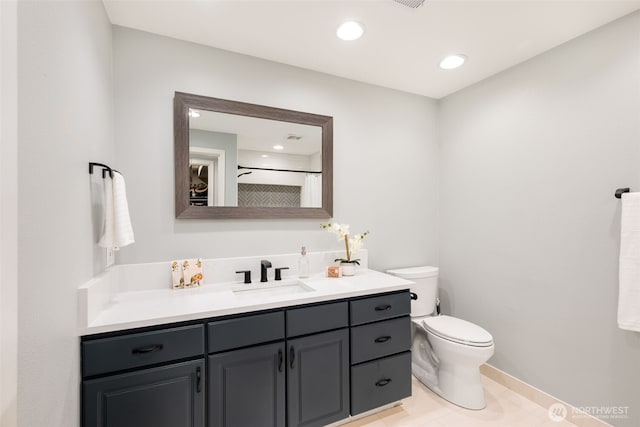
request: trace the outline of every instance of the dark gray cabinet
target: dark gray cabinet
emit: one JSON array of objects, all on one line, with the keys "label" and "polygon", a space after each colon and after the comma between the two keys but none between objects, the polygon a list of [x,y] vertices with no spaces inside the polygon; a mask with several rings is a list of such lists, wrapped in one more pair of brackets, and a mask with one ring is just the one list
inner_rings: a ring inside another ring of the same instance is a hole
[{"label": "dark gray cabinet", "polygon": [[202,325],[184,326],[122,335],[85,341],[82,344],[82,354],[83,376],[93,376],[177,360],[200,356],[204,353],[204,329]]},{"label": "dark gray cabinet", "polygon": [[204,427],[204,360],[196,360],[99,378],[83,381],[83,426],[90,427]]},{"label": "dark gray cabinet", "polygon": [[208,356],[208,389],[209,427],[285,427],[285,349],[284,342],[278,342]]},{"label": "dark gray cabinet", "polygon": [[289,338],[337,329],[349,327],[348,314],[348,303],[345,301],[334,303],[328,303],[300,308],[288,309],[286,312],[287,337]]},{"label": "dark gray cabinet", "polygon": [[319,427],[403,398],[410,395],[410,293],[403,291],[217,318],[82,338],[82,427],[244,427]]},{"label": "dark gray cabinet", "polygon": [[258,314],[252,314],[234,318],[214,321],[207,324],[208,347],[208,353],[214,353],[274,341],[285,339],[285,333],[284,312],[280,311],[275,312]]},{"label": "dark gray cabinet", "polygon": [[411,395],[411,378],[410,374],[411,368],[411,353],[407,351],[402,353],[353,366],[351,371],[352,381],[352,414],[358,414],[401,399]]},{"label": "dark gray cabinet", "polygon": [[389,355],[406,351],[411,347],[411,321],[409,316],[404,316],[398,318],[364,325],[351,328],[351,337],[350,341],[351,351],[351,363],[355,364],[383,357]]},{"label": "dark gray cabinet", "polygon": [[288,392],[288,427],[304,426],[308,427],[324,425],[349,417],[349,341],[348,328],[294,339],[287,341],[288,351],[288,376],[287,380]]},{"label": "dark gray cabinet", "polygon": [[411,354],[409,350],[411,345],[410,296],[409,291],[350,300],[351,348],[351,414],[356,415],[392,402],[398,401],[411,395]]},{"label": "dark gray cabinet", "polygon": [[352,326],[389,319],[401,316],[410,315],[411,311],[411,302],[409,292],[392,293],[355,299],[350,302],[350,323]]},{"label": "dark gray cabinet", "polygon": [[[219,353],[208,355],[208,427],[303,427],[322,426],[349,416],[349,357],[348,304],[344,301],[339,303],[328,303],[262,314],[254,314],[208,323],[209,351]],[[243,348],[221,352],[239,346]]]}]

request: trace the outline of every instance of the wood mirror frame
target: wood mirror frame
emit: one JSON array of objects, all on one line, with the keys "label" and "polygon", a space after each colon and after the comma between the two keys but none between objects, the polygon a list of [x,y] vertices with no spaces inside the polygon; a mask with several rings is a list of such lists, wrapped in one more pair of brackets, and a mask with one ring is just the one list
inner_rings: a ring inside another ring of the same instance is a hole
[{"label": "wood mirror frame", "polygon": [[[238,219],[247,218],[260,219],[283,218],[330,218],[333,213],[333,117],[331,117],[228,100],[178,92],[174,94],[174,146],[175,180],[175,206],[176,218],[185,219],[216,219],[233,218]],[[322,133],[322,207],[246,207],[224,206],[191,206],[189,199],[189,114],[190,108],[308,125],[321,127]]]}]

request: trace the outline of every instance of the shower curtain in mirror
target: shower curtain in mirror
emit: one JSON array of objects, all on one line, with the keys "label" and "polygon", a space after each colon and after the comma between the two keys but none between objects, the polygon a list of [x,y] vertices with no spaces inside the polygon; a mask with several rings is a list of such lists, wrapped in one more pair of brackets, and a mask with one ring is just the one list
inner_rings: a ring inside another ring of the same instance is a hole
[{"label": "shower curtain in mirror", "polygon": [[322,178],[320,174],[306,174],[304,184],[301,191],[301,207],[315,207],[319,208],[322,207]]}]

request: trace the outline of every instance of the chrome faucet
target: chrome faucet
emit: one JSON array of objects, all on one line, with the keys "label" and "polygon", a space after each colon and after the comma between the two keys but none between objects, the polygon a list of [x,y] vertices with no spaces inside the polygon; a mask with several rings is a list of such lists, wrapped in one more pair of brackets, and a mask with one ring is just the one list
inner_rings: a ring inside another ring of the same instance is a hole
[{"label": "chrome faucet", "polygon": [[270,261],[266,260],[261,260],[261,277],[260,282],[267,282],[267,269],[272,267],[272,265]]}]

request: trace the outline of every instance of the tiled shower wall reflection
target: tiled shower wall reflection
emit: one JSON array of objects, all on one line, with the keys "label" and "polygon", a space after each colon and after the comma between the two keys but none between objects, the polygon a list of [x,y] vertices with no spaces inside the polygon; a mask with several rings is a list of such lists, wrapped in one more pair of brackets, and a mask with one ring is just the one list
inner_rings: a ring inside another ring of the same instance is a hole
[{"label": "tiled shower wall reflection", "polygon": [[238,184],[238,206],[243,207],[300,207],[301,191],[301,187],[297,186],[274,185],[260,184]]}]

